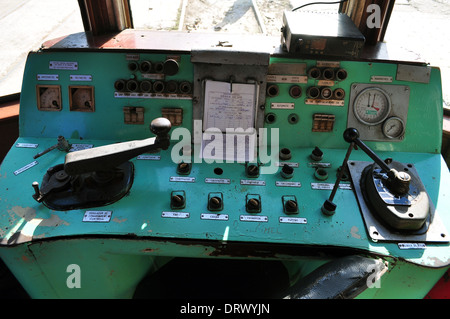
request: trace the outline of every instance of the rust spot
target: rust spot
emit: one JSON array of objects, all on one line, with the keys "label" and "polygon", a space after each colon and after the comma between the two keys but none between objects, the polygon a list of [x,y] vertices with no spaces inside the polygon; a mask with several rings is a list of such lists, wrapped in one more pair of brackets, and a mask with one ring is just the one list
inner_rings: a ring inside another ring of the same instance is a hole
[{"label": "rust spot", "polygon": [[116,217],[116,219],[115,217],[112,221],[116,222],[117,223],[121,223],[127,221],[127,218],[121,219],[120,219]]},{"label": "rust spot", "polygon": [[158,249],[146,248],[142,250],[142,252],[147,253],[151,253],[156,251],[160,249]]}]

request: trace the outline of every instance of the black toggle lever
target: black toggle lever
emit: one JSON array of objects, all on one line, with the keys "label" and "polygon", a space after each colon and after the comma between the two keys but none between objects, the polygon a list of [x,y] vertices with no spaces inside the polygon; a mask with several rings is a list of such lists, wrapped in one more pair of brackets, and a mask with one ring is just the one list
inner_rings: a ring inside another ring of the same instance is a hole
[{"label": "black toggle lever", "polygon": [[[386,172],[388,178],[386,184],[390,191],[395,194],[402,195],[408,193],[411,176],[407,173],[403,171],[399,172],[395,169],[390,167],[382,160],[366,145],[360,140],[358,131],[354,128],[349,128],[344,131],[343,137],[346,142],[350,143],[350,145],[345,156],[342,167],[346,167],[345,166],[353,149],[356,145],[364,151],[381,169],[385,174]],[[330,216],[334,214],[336,209],[336,204],[332,203],[337,190],[344,171],[345,170],[341,169],[329,198],[324,203],[321,209],[323,213]]]},{"label": "black toggle lever", "polygon": [[169,149],[170,141],[169,132],[171,128],[171,122],[165,118],[157,118],[151,122],[150,129],[157,137],[108,145],[67,153],[65,159],[65,163],[57,165],[48,169],[40,188],[38,182],[33,182],[34,193],[33,198],[39,202],[44,202],[53,209],[65,210],[88,206],[92,207],[107,204],[119,199],[128,191],[132,184],[133,166],[127,161],[143,153]]}]

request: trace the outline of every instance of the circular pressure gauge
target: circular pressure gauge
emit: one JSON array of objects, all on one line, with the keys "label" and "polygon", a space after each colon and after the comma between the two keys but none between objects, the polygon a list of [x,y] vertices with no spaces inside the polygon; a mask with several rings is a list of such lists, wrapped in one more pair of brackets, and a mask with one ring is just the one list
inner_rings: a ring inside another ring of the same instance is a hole
[{"label": "circular pressure gauge", "polygon": [[361,122],[367,125],[376,125],[382,123],[388,116],[390,112],[391,108],[391,102],[389,97],[387,93],[383,90],[379,88],[375,87],[370,87],[361,91],[356,97],[353,103],[353,111],[357,119]]},{"label": "circular pressure gauge", "polygon": [[382,127],[382,131],[385,136],[389,138],[398,138],[402,136],[404,134],[405,128],[404,122],[399,118],[397,117],[390,117],[384,122]]}]

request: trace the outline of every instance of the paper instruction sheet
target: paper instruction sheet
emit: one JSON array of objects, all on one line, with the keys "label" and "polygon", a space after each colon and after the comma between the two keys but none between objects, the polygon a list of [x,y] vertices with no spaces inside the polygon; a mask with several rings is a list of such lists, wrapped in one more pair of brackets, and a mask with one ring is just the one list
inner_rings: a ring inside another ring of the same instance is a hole
[{"label": "paper instruction sheet", "polygon": [[204,109],[203,130],[210,128],[217,128],[224,132],[226,131],[226,128],[241,128],[245,130],[254,127],[255,119],[255,113],[257,85],[253,84],[232,83],[208,80],[205,84],[205,102]]},{"label": "paper instruction sheet", "polygon": [[[232,83],[209,80],[205,82],[205,99],[203,125],[202,152],[202,157],[216,160],[247,161],[253,161],[255,157],[256,145],[255,117],[256,103],[256,99],[259,87],[255,84]],[[228,134],[220,136],[220,132]]]}]

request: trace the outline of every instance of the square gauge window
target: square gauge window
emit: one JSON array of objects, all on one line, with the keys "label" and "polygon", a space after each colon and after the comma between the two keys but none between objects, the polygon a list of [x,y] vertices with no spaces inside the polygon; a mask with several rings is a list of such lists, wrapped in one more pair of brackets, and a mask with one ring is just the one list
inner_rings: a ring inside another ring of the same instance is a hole
[{"label": "square gauge window", "polygon": [[45,111],[61,111],[62,107],[61,96],[61,89],[59,85],[37,85],[36,90],[37,104],[38,110]]},{"label": "square gauge window", "polygon": [[69,86],[69,99],[70,111],[93,112],[95,111],[94,86]]}]

